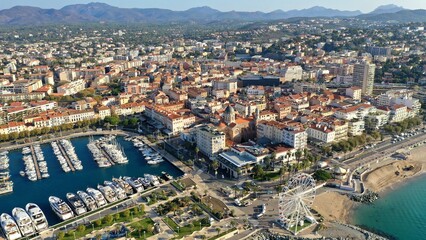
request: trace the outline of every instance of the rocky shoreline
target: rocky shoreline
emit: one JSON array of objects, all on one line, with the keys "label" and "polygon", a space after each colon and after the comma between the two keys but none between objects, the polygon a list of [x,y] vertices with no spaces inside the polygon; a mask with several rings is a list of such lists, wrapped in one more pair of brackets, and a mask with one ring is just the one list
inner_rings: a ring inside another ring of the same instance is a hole
[{"label": "rocky shoreline", "polygon": [[360,195],[351,195],[350,199],[353,201],[363,203],[370,204],[377,200],[379,198],[379,194],[374,192],[370,190],[366,190],[366,191],[364,194]]}]

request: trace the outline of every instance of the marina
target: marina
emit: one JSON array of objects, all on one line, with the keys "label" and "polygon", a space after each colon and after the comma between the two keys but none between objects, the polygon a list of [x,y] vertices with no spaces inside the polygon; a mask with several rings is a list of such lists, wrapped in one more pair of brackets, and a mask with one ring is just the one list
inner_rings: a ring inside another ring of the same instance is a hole
[{"label": "marina", "polygon": [[27,176],[28,180],[33,181],[35,181],[50,177],[49,173],[48,172],[47,162],[45,160],[44,154],[39,144],[34,144],[36,145],[31,145],[22,149],[23,159],[25,167],[25,171],[20,171],[20,175],[24,177]]},{"label": "marina", "polygon": [[[86,204],[79,191],[86,189],[89,185],[95,190],[98,185],[108,186],[114,193],[117,199],[125,197],[123,193],[127,195],[133,193],[128,190],[133,190],[130,185],[119,176],[127,176],[133,179],[138,179],[146,173],[160,176],[162,172],[166,172],[172,176],[176,177],[182,175],[182,172],[167,161],[160,165],[150,165],[145,161],[140,161],[144,158],[140,151],[135,151],[136,149],[131,141],[125,141],[123,137],[116,137],[116,141],[120,144],[122,152],[124,151],[128,160],[128,164],[118,164],[110,168],[99,168],[97,162],[93,160],[91,153],[88,147],[89,141],[88,137],[70,139],[70,141],[75,149],[76,154],[85,166],[84,170],[74,172],[74,174],[65,174],[60,163],[54,153],[55,149],[52,144],[42,144],[41,148],[50,167],[49,170],[51,177],[43,181],[30,182],[23,178],[18,178],[14,185],[15,191],[11,194],[0,196],[1,201],[0,212],[10,213],[12,209],[18,206],[26,206],[29,202],[37,204],[44,213],[50,225],[53,225],[61,221],[52,210],[48,200],[49,196],[58,196],[67,204],[66,193],[74,193]],[[10,170],[12,174],[17,174],[22,167],[22,154],[20,149],[18,150],[11,150],[9,154],[10,162]],[[37,192],[37,194],[28,194],[28,187],[31,187],[32,192]],[[117,186],[125,186],[118,190]],[[93,137],[94,141],[100,137]],[[93,210],[88,207],[88,211]]]},{"label": "marina", "polygon": [[133,142],[133,144],[143,155],[148,164],[153,165],[155,165],[164,162],[164,160],[162,156],[156,151],[144,143],[139,139],[136,137],[132,138],[128,138],[128,140]]}]

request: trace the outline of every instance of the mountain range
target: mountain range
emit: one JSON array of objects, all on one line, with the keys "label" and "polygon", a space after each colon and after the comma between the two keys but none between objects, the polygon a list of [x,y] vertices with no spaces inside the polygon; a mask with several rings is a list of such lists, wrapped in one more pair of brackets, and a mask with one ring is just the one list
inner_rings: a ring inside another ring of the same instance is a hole
[{"label": "mountain range", "polygon": [[74,23],[95,22],[134,23],[158,23],[194,21],[203,23],[207,22],[229,20],[252,21],[288,19],[298,17],[343,17],[341,18],[354,17],[369,20],[378,21],[382,21],[394,20],[403,22],[412,21],[426,21],[426,10],[408,10],[395,5],[389,5],[381,6],[368,14],[364,14],[360,11],[344,11],[316,6],[308,9],[283,11],[284,10],[278,10],[267,13],[258,11],[254,12],[230,11],[224,12],[207,7],[198,7],[189,9],[185,11],[174,11],[165,9],[151,8],[122,8],[116,7],[103,3],[90,3],[86,4],[81,4],[69,5],[59,9],[44,9],[36,7],[18,6],[6,9],[0,11],[0,24],[7,25],[35,25],[61,23],[66,24]]}]

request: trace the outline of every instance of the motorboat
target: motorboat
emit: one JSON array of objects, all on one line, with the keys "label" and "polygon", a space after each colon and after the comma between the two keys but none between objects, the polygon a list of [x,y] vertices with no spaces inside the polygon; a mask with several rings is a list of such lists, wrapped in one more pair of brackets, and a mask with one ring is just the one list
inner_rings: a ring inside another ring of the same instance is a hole
[{"label": "motorboat", "polygon": [[172,176],[166,172],[163,171],[162,174],[163,179],[167,180],[165,181],[169,181],[173,180],[173,176]]},{"label": "motorboat", "polygon": [[80,215],[87,212],[87,208],[85,206],[83,202],[78,196],[73,193],[67,193],[66,196],[67,199],[70,204],[71,207],[77,215]]},{"label": "motorboat", "polygon": [[97,205],[99,207],[106,205],[107,203],[106,199],[104,197],[100,191],[92,188],[88,188],[87,187],[86,192],[94,198]]},{"label": "motorboat", "polygon": [[160,183],[157,176],[149,174],[144,174],[145,179],[149,181],[152,184],[150,185],[156,186],[160,185]]},{"label": "motorboat", "polygon": [[119,184],[115,182],[108,181],[104,181],[104,185],[107,186],[111,187],[111,188],[115,193],[117,197],[117,199],[123,199],[127,197],[126,193],[123,188],[121,188]]},{"label": "motorboat", "polygon": [[30,236],[35,234],[37,232],[36,231],[31,218],[28,214],[23,208],[15,207],[12,211],[12,215],[20,230],[23,236]]},{"label": "motorboat", "polygon": [[35,227],[38,232],[42,231],[48,228],[48,222],[43,212],[37,204],[33,203],[28,203],[25,208],[26,211],[32,220]]},{"label": "motorboat", "polygon": [[92,211],[96,209],[97,209],[97,205],[95,199],[90,195],[83,191],[77,191],[77,194],[84,203],[88,210],[88,211]]},{"label": "motorboat", "polygon": [[22,237],[22,235],[19,229],[17,224],[14,220],[9,214],[4,213],[0,215],[0,220],[1,226],[3,230],[5,237],[9,240],[13,240],[18,239]]},{"label": "motorboat", "polygon": [[74,217],[74,214],[72,210],[69,205],[59,198],[54,196],[50,196],[49,198],[49,202],[52,209],[58,217],[62,220],[66,220],[71,218]]},{"label": "motorboat", "polygon": [[128,182],[127,183],[124,179],[120,178],[112,178],[113,182],[117,183],[125,192],[127,195],[131,195],[134,194],[134,190],[133,189]]},{"label": "motorboat", "polygon": [[142,184],[140,180],[136,178],[127,177],[123,177],[124,180],[133,188],[135,192],[142,192],[144,189]]},{"label": "motorboat", "polygon": [[111,187],[109,186],[98,185],[97,187],[99,191],[103,194],[106,200],[110,203],[116,202],[117,201],[117,197],[115,193]]}]

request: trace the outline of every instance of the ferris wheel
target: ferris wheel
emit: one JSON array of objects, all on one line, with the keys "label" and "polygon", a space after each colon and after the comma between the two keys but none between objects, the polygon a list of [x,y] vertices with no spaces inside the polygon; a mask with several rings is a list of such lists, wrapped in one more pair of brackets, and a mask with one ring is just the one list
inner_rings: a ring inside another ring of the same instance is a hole
[{"label": "ferris wheel", "polygon": [[279,194],[279,219],[285,228],[295,234],[302,229],[305,221],[308,221],[313,223],[317,223],[315,219],[312,215],[309,209],[312,205],[314,200],[316,191],[315,189],[316,183],[313,177],[304,173],[300,173],[293,176],[289,181],[286,187],[284,187],[283,192]]}]

